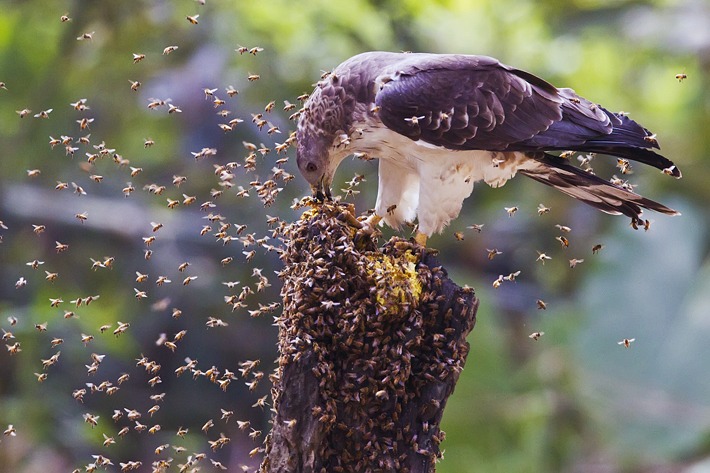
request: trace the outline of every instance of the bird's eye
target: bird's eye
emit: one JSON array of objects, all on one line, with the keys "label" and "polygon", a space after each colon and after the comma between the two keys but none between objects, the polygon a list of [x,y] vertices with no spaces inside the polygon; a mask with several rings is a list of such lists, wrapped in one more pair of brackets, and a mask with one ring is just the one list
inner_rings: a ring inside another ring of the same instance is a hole
[{"label": "bird's eye", "polygon": [[318,168],[317,165],[311,162],[306,165],[306,171],[310,173],[316,172]]}]

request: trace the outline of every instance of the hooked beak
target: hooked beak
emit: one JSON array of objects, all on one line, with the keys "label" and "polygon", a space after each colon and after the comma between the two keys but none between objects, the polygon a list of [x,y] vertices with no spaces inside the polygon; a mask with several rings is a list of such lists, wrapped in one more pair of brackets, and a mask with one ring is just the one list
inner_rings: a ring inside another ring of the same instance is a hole
[{"label": "hooked beak", "polygon": [[323,175],[317,184],[311,186],[314,198],[320,202],[323,202],[327,200],[330,201],[332,200],[332,196],[330,187],[330,183],[326,183],[326,177],[327,176]]}]

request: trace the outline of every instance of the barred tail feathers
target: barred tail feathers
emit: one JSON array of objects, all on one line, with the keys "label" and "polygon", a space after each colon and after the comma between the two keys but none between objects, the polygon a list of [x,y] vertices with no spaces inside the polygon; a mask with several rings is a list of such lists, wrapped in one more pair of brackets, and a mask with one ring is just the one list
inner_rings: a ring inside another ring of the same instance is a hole
[{"label": "barred tail feathers", "polygon": [[568,164],[562,159],[551,155],[545,154],[534,156],[520,168],[519,172],[537,181],[550,186],[570,196],[607,213],[617,215],[623,214],[638,222],[645,208],[669,215],[679,215],[680,213],[664,205],[622,188],[593,174]]}]

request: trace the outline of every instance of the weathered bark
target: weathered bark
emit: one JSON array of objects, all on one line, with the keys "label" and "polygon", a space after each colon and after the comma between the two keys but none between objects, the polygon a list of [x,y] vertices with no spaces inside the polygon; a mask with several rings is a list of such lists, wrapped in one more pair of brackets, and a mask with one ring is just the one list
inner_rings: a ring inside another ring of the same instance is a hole
[{"label": "weathered bark", "polygon": [[274,411],[272,433],[267,437],[266,456],[261,469],[265,472],[362,472],[368,471],[433,472],[444,434],[439,427],[445,405],[455,386],[469,350],[466,336],[473,329],[478,302],[472,289],[459,287],[450,280],[433,252],[406,240],[394,238],[379,250],[369,237],[358,234],[352,209],[340,204],[327,204],[307,212],[289,228],[284,263],[283,313],[278,320],[280,357],[272,391]]}]

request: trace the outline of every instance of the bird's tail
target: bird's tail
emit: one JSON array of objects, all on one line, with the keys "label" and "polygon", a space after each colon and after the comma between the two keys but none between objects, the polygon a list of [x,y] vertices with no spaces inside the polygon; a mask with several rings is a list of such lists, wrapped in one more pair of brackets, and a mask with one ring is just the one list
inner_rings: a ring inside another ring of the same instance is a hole
[{"label": "bird's tail", "polygon": [[677,211],[625,189],[588,172],[569,164],[563,159],[552,155],[540,153],[535,155],[530,154],[531,159],[520,168],[519,172],[535,180],[555,188],[568,195],[584,202],[604,212],[617,215],[622,214],[631,218],[634,223],[642,222],[640,218],[643,209],[648,209],[669,215],[680,215]]},{"label": "bird's tail", "polygon": [[580,151],[584,151],[616,156],[640,162],[655,167],[676,178],[681,178],[681,172],[670,160],[654,152],[650,148],[659,149],[659,145],[652,133],[624,114],[611,112],[601,107],[602,111],[608,116],[613,126],[611,134],[590,139],[584,145],[580,146]]},{"label": "bird's tail", "polygon": [[[652,148],[659,148],[658,143],[652,133],[624,114],[611,112],[603,108],[599,107],[607,116],[612,126],[610,133],[591,137],[586,136],[589,130],[577,123],[570,117],[566,120],[554,123],[548,130],[533,138],[536,145],[543,149],[564,151],[569,150],[580,152],[596,153],[615,156],[643,163],[661,169],[665,173],[677,178],[681,178],[681,172],[672,161],[653,151]],[[584,142],[571,145],[560,145],[571,135],[579,134],[584,138]]]}]

